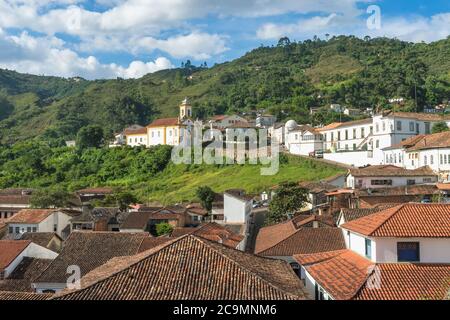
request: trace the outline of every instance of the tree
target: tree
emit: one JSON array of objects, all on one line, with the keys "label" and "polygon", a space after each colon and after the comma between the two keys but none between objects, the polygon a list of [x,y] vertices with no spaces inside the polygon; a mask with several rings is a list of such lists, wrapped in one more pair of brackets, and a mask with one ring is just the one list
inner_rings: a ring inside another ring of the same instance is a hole
[{"label": "tree", "polygon": [[290,43],[291,43],[289,38],[287,37],[283,37],[279,39],[277,46],[280,47],[286,47],[290,45]]},{"label": "tree", "polygon": [[215,196],[215,194],[213,190],[208,186],[201,186],[197,188],[196,192],[196,196],[199,198],[203,208],[209,212],[211,212],[212,208],[212,204],[214,200]]},{"label": "tree", "polygon": [[41,189],[33,192],[30,200],[30,204],[32,208],[37,208],[41,209],[48,208],[63,208],[68,206],[70,202],[72,195],[66,191],[61,189]]},{"label": "tree", "polygon": [[95,125],[89,125],[80,129],[77,135],[77,145],[79,149],[94,148],[99,148],[103,143],[104,137],[104,133],[102,127]]},{"label": "tree", "polygon": [[270,203],[269,208],[269,212],[266,219],[266,224],[270,225],[282,222],[287,220],[298,210],[302,208],[305,204],[307,200],[307,193],[306,189],[300,187],[297,183],[293,182],[286,182],[281,184],[275,191],[275,195]]},{"label": "tree", "polygon": [[166,223],[158,223],[160,224],[156,224],[156,235],[159,236],[167,235],[172,233],[173,229],[173,228],[170,224]]},{"label": "tree", "polygon": [[105,200],[105,203],[114,203],[122,212],[127,211],[127,210],[131,204],[136,204],[138,201],[136,197],[132,194],[130,192],[124,191],[117,191],[112,194],[107,196]]},{"label": "tree", "polygon": [[439,122],[433,125],[432,132],[433,134],[438,133],[450,131],[450,129],[446,123],[447,122],[441,121],[443,122]]}]

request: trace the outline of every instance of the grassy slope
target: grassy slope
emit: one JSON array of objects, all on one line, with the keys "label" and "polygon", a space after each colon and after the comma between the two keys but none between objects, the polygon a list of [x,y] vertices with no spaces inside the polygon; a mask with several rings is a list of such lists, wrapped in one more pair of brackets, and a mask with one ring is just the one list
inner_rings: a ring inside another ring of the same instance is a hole
[{"label": "grassy slope", "polygon": [[[261,192],[284,181],[316,181],[330,177],[340,173],[344,173],[344,170],[312,160],[304,159],[296,157],[289,157],[289,163],[280,166],[278,174],[271,176],[260,176],[260,166],[248,165],[237,165],[227,166],[219,168],[215,166],[205,165],[189,167],[185,165],[169,165],[166,170],[147,183],[131,186],[136,192],[142,201],[157,201],[165,204],[183,201],[187,201],[195,199],[195,191],[198,186],[207,185],[217,192],[222,192],[228,189],[237,188],[245,189],[249,193],[254,193]],[[122,184],[118,180],[116,184]]]}]

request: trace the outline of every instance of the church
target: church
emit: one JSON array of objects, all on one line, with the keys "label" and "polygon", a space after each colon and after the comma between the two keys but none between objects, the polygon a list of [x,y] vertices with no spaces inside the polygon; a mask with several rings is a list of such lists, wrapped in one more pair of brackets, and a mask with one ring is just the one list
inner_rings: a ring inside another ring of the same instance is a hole
[{"label": "church", "polygon": [[179,107],[179,116],[175,118],[167,118],[157,119],[146,127],[134,132],[128,132],[125,138],[128,145],[133,147],[135,146],[144,145],[148,147],[158,145],[167,145],[176,146],[183,142],[187,132],[194,124],[192,117],[192,107],[186,97]]}]

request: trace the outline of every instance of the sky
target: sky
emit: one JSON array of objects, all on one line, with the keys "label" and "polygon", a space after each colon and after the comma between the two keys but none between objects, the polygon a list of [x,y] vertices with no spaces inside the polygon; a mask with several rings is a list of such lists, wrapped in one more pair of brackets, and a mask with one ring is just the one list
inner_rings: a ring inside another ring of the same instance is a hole
[{"label": "sky", "polygon": [[139,78],[146,74],[164,69],[179,67],[183,61],[190,60],[197,66],[207,61],[208,66],[232,60],[261,45],[275,45],[280,37],[288,36],[291,40],[302,41],[317,36],[322,39],[335,35],[376,36],[394,37],[411,42],[433,42],[450,36],[450,0],[275,0],[0,0],[0,68],[26,73],[67,77],[79,76],[88,79],[121,78]]}]

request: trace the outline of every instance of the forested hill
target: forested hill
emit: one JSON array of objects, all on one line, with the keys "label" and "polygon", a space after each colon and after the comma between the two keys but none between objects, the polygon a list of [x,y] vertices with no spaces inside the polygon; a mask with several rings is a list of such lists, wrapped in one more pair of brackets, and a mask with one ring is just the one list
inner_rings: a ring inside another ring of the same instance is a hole
[{"label": "forested hill", "polygon": [[318,113],[310,120],[309,108],[335,103],[363,109],[376,106],[387,107],[387,99],[394,97],[403,97],[409,99],[403,109],[415,110],[415,88],[416,86],[419,109],[426,105],[434,105],[450,99],[450,38],[429,44],[415,44],[387,38],[363,39],[340,36],[326,41],[318,39],[292,44],[286,37],[273,47],[261,47],[236,60],[209,68],[194,67],[188,63],[182,68],[161,71],[136,80],[106,80],[88,81],[78,78],[67,79],[26,75],[0,69],[0,143],[10,143],[39,135],[72,139],[81,128],[89,124],[100,124],[108,135],[132,123],[146,124],[156,117],[176,115],[179,102],[186,96],[190,98],[197,116],[201,118],[214,114],[262,109],[275,114],[280,118],[294,118],[302,123],[325,123],[335,120],[329,113]]}]

